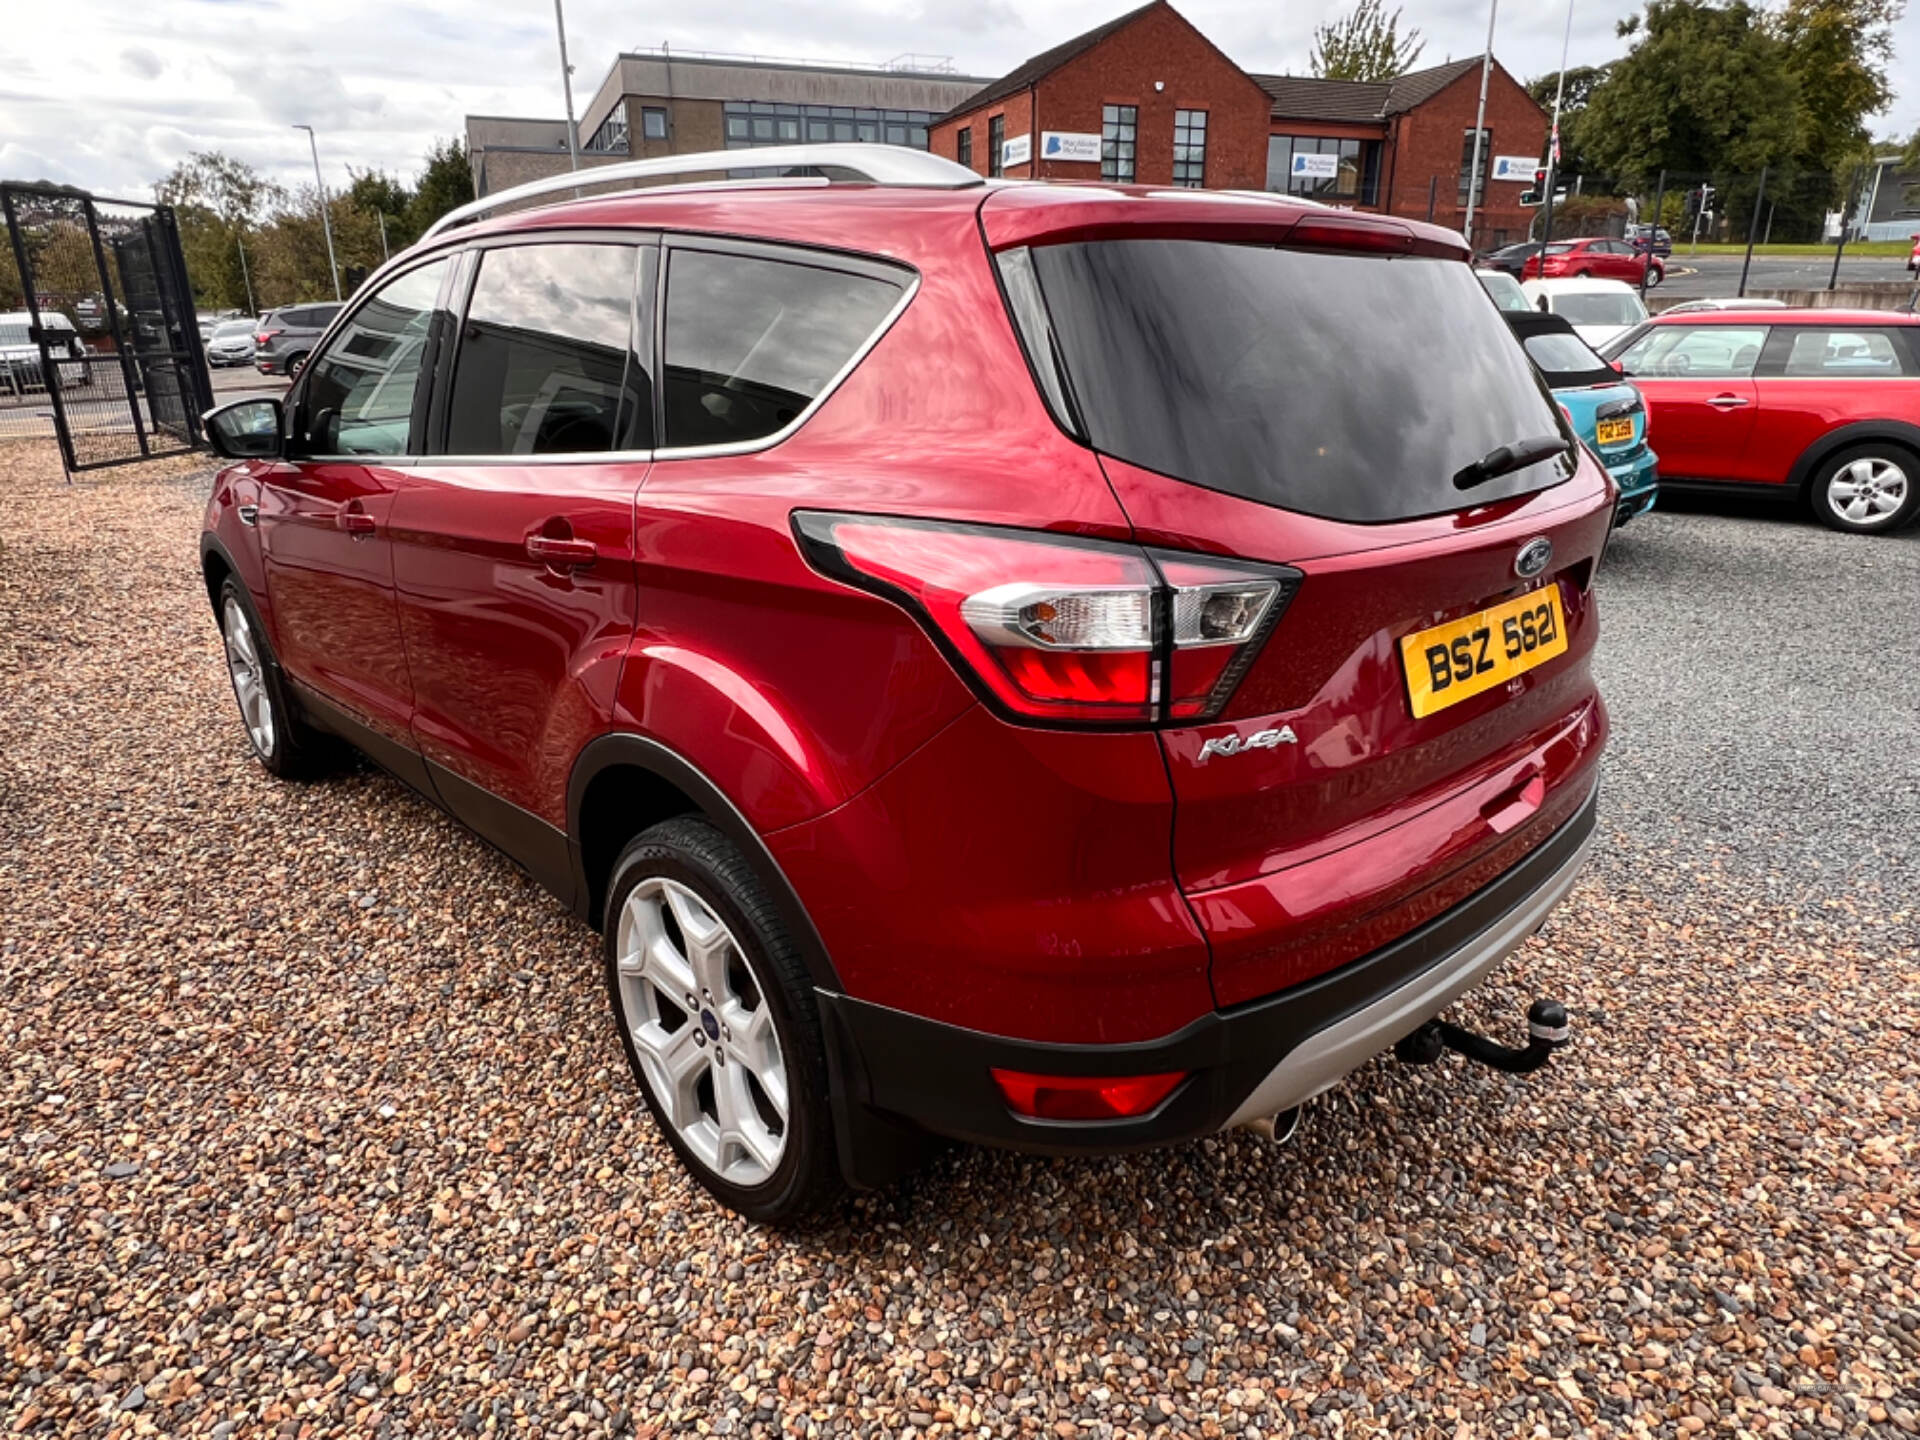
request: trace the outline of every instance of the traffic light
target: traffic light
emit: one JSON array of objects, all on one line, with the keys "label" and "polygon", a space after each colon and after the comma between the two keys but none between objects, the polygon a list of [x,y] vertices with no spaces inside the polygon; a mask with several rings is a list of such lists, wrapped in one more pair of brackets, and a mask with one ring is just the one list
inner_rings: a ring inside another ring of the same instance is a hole
[{"label": "traffic light", "polygon": [[1518,197],[1518,204],[1527,207],[1537,207],[1543,203],[1544,194],[1548,172],[1547,167],[1536,167],[1532,185]]}]

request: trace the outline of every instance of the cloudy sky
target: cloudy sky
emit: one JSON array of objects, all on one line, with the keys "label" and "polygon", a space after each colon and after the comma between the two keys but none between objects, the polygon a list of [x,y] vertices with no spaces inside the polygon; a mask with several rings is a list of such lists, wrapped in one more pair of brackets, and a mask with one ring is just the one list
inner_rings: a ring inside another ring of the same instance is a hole
[{"label": "cloudy sky", "polygon": [[[305,135],[289,127],[301,121],[317,128],[328,185],[344,184],[348,166],[414,173],[433,137],[460,134],[465,113],[560,115],[561,107],[552,8],[545,0],[10,0],[0,84],[0,177],[54,180],[139,197],[178,160],[194,150],[220,149],[293,184],[311,177]],[[619,51],[668,42],[676,47],[878,62],[908,52],[951,57],[961,71],[989,77],[1123,9],[1128,0],[738,0],[732,4],[656,6],[624,0],[566,0],[577,109],[590,97]],[[1247,69],[1305,72],[1313,25],[1346,9],[1348,0],[1179,0],[1182,12]],[[1523,80],[1557,65],[1564,8],[1547,0],[1507,0],[1499,19],[1494,52]],[[1427,36],[1423,64],[1480,52],[1486,24],[1486,0],[1405,0],[1405,20]],[[1614,22],[1638,7],[1630,0],[1576,0],[1571,63],[1595,63],[1621,53]],[[1900,25],[1894,76],[1920,76],[1920,4]],[[1920,125],[1920,84],[1909,83],[1877,129],[1905,134]]]}]

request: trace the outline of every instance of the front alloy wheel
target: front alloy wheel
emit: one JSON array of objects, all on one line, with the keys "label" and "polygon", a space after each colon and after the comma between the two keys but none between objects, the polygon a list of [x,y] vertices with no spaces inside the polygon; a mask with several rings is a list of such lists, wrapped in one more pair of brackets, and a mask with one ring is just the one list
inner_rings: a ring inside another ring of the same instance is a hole
[{"label": "front alloy wheel", "polygon": [[258,757],[269,764],[274,758],[277,734],[273,714],[273,706],[259,644],[243,607],[237,596],[230,593],[224,597],[222,625],[229,675],[248,736]]}]

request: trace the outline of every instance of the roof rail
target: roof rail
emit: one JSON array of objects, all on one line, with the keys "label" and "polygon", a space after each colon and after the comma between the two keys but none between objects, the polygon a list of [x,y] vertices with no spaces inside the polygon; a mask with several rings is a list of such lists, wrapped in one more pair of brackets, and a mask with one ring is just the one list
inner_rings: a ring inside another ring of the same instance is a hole
[{"label": "roof rail", "polygon": [[571,171],[520,185],[453,209],[429,227],[422,240],[477,219],[504,206],[550,194],[623,180],[647,180],[707,172],[796,166],[828,172],[830,177],[890,186],[958,189],[985,183],[975,171],[927,152],[902,146],[855,142],[804,144],[682,154]]}]

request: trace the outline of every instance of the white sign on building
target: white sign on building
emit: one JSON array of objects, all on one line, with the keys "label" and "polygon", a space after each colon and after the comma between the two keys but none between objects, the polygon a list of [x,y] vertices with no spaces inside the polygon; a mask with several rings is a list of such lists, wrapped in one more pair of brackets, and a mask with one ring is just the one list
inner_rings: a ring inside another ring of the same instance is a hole
[{"label": "white sign on building", "polygon": [[1494,157],[1491,180],[1532,183],[1534,174],[1539,165],[1538,157],[1503,155]]},{"label": "white sign on building", "polygon": [[1002,143],[1002,152],[1001,161],[1003,168],[1028,163],[1031,158],[1031,132],[1006,138]]},{"label": "white sign on building", "polygon": [[1339,155],[1327,153],[1295,152],[1292,156],[1290,175],[1295,178],[1333,179],[1338,177]]},{"label": "white sign on building", "polygon": [[1102,137],[1097,133],[1061,132],[1042,132],[1041,156],[1043,160],[1096,163],[1100,161]]}]

